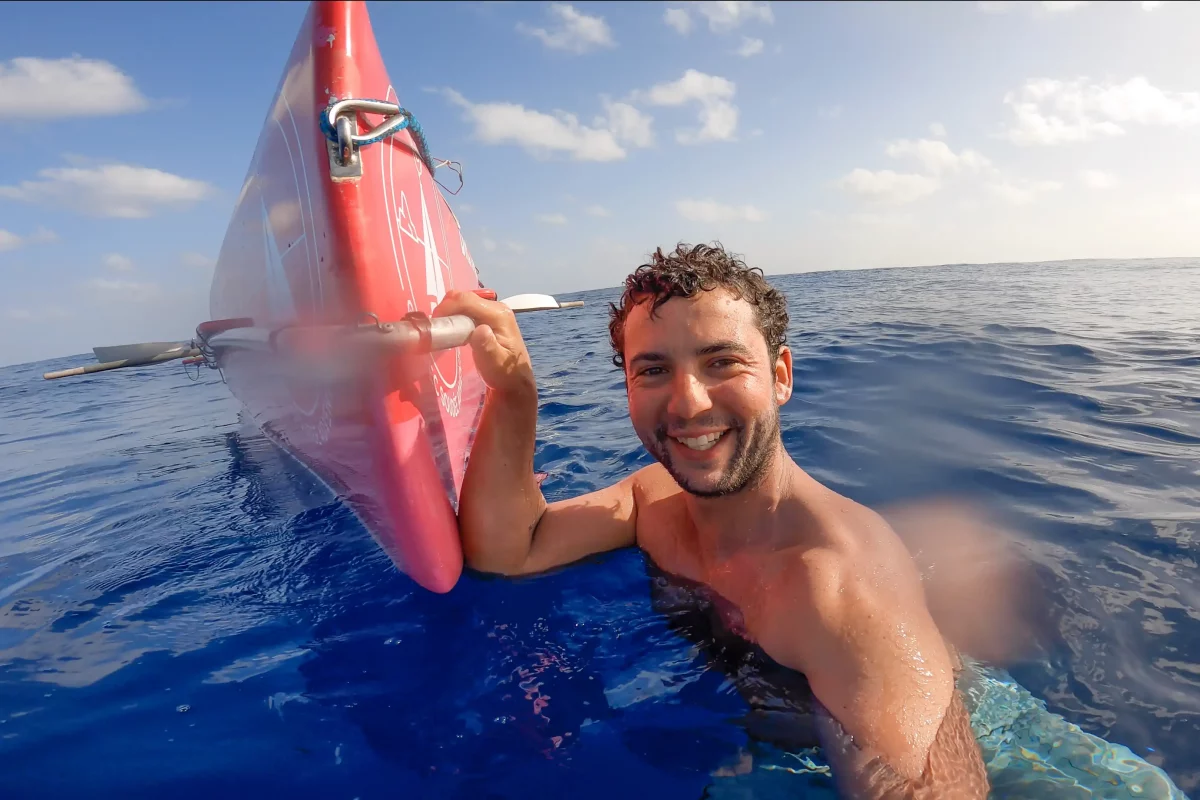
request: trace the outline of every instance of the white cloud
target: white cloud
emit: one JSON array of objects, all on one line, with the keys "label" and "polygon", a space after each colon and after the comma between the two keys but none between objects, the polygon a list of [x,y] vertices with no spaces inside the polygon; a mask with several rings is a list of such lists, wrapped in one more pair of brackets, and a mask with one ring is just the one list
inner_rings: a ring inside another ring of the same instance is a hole
[{"label": "white cloud", "polygon": [[0,119],[49,119],[90,116],[113,115],[140,111],[148,107],[149,103],[136,88],[132,79],[109,62],[74,57],[58,59],[21,57],[0,63]]},{"label": "white cloud", "polygon": [[1027,9],[1037,12],[1054,14],[1072,11],[1090,5],[1090,0],[1044,0],[1040,2],[1011,2],[987,0],[981,0],[977,4],[978,9],[987,13],[1005,13],[1018,8]]},{"label": "white cloud", "polygon": [[103,261],[104,266],[111,270],[119,272],[130,272],[134,270],[134,263],[130,258],[124,255],[115,253],[105,255]]},{"label": "white cloud", "polygon": [[1143,0],[1140,4],[1142,9],[1148,11],[1154,10],[1162,6],[1163,2],[1160,0]]},{"label": "white cloud", "polygon": [[611,30],[603,17],[585,15],[570,5],[558,3],[552,3],[548,11],[558,24],[553,29],[537,28],[520,23],[516,26],[518,31],[541,40],[546,47],[581,54],[597,49],[615,46]]},{"label": "white cloud", "polygon": [[600,205],[591,205],[586,209],[586,213],[592,216],[599,217],[607,217],[611,215],[608,209]]},{"label": "white cloud", "polygon": [[681,8],[667,8],[664,14],[664,22],[675,30],[681,35],[686,35],[691,31],[692,25],[692,19],[686,10]]},{"label": "white cloud", "polygon": [[[949,179],[970,179],[966,185],[975,190],[980,188],[994,196],[1013,205],[1024,205],[1034,202],[1041,194],[1062,189],[1058,182],[1013,177],[975,150],[964,149],[956,153],[944,141],[937,139],[900,139],[887,143],[885,153],[891,158],[910,159],[920,164],[921,173],[900,173],[890,170],[873,171],[861,168],[853,170],[837,182],[842,189],[863,199],[886,205],[898,206],[909,204],[940,191]],[[890,212],[883,216],[890,220],[898,218]],[[975,199],[967,198],[962,202],[974,204]]]},{"label": "white cloud", "polygon": [[1115,187],[1118,183],[1116,176],[1111,173],[1099,170],[1089,169],[1080,170],[1080,179],[1086,187],[1094,189],[1105,189]]},{"label": "white cloud", "polygon": [[527,248],[522,243],[510,240],[505,242],[506,249],[515,254],[521,254],[525,253]]},{"label": "white cloud", "polygon": [[576,160],[600,162],[622,160],[627,154],[612,130],[604,127],[589,127],[581,123],[575,115],[560,111],[548,114],[513,103],[471,103],[455,90],[446,90],[446,96],[466,111],[467,119],[475,124],[475,138],[487,144],[516,144],[537,157],[547,157],[554,153],[564,153]]},{"label": "white cloud", "polygon": [[751,205],[739,206],[726,205],[710,199],[697,200],[693,199],[685,199],[676,202],[676,209],[681,216],[690,221],[706,223],[716,223],[736,221],[761,222],[766,218],[763,212]]},{"label": "white cloud", "polygon": [[94,278],[86,282],[86,288],[137,302],[149,302],[157,299],[162,296],[162,291],[158,284],[120,279]]},{"label": "white cloud", "polygon": [[459,212],[464,213],[470,213],[474,211],[474,208],[471,204],[463,203],[458,206]]},{"label": "white cloud", "polygon": [[1035,201],[1039,195],[1048,192],[1057,191],[1063,187],[1060,183],[1052,181],[1037,181],[1021,179],[1017,180],[1005,179],[987,184],[987,190],[997,197],[1013,205],[1026,205]]},{"label": "white cloud", "polygon": [[873,233],[893,232],[912,229],[918,226],[918,217],[910,212],[901,212],[896,210],[880,211],[862,211],[849,214],[847,218],[853,223],[874,229]]},{"label": "white cloud", "polygon": [[691,103],[699,104],[701,126],[699,130],[677,130],[676,139],[683,144],[692,144],[711,141],[729,141],[735,139],[738,120],[738,108],[731,103],[737,89],[735,84],[728,79],[703,73],[689,68],[679,80],[656,85],[647,90],[633,93],[634,101],[656,106],[676,107]]},{"label": "white cloud", "polygon": [[843,111],[843,107],[840,105],[829,107],[823,107],[818,109],[818,116],[823,119],[831,120],[839,118]]},{"label": "white cloud", "polygon": [[927,172],[934,176],[938,176],[948,173],[979,173],[993,169],[990,160],[974,150],[966,149],[957,154],[953,152],[945,142],[938,140],[923,139],[915,141],[907,140],[898,140],[888,144],[885,151],[888,156],[895,158],[911,157],[920,162]]},{"label": "white cloud", "polygon": [[653,118],[631,105],[621,102],[613,102],[605,99],[607,118],[597,118],[593,123],[598,127],[606,127],[618,141],[634,147],[651,147],[654,143]]},{"label": "white cloud", "polygon": [[898,173],[891,170],[872,171],[861,168],[857,168],[842,178],[838,183],[843,189],[862,198],[877,202],[891,204],[903,204],[912,202],[936,192],[940,185],[936,179],[925,175],[906,173]]},{"label": "white cloud", "polygon": [[736,54],[745,58],[749,58],[762,53],[765,46],[763,40],[745,36],[741,45],[736,51]]},{"label": "white cloud", "polygon": [[1182,127],[1200,124],[1200,92],[1188,91],[1177,92],[1158,89],[1139,76],[1122,83],[1095,84],[1083,79],[1065,81],[1042,78],[1029,80],[1019,92],[1007,92],[1005,101],[1014,111],[1017,123],[1005,134],[1009,140],[1019,145],[1052,145],[1087,141],[1101,137],[1120,136],[1126,132],[1124,125],[1131,123],[1149,126]]},{"label": "white cloud", "polygon": [[189,251],[180,254],[180,261],[184,266],[199,269],[205,269],[214,267],[216,263],[215,259],[200,253]]},{"label": "white cloud", "polygon": [[6,318],[15,321],[26,321],[34,319],[34,315],[30,310],[21,308],[10,308],[5,311]]},{"label": "white cloud", "polygon": [[539,214],[535,215],[535,219],[539,222],[552,225],[565,225],[568,221],[564,214],[558,213],[548,213],[544,214]]},{"label": "white cloud", "polygon": [[948,135],[945,127],[941,122],[934,122],[930,124],[929,129],[932,136],[939,139],[945,138]]},{"label": "white cloud", "polygon": [[42,181],[23,181],[19,186],[0,186],[0,196],[21,201],[67,208],[90,216],[122,218],[144,218],[167,209],[180,209],[191,205],[212,193],[213,187],[202,181],[190,179],[152,168],[118,163],[110,163],[91,168],[72,167],[43,169],[38,174]]},{"label": "white cloud", "polygon": [[1053,12],[1065,12],[1075,10],[1087,6],[1091,4],[1090,0],[1044,0],[1039,4],[1045,10]]},{"label": "white cloud", "polygon": [[481,241],[483,249],[487,252],[495,252],[498,246],[495,240],[485,236]]},{"label": "white cloud", "polygon": [[693,26],[693,20],[688,10],[689,7],[707,20],[710,31],[719,34],[728,33],[749,22],[758,21],[770,24],[775,20],[769,2],[748,2],[744,0],[707,0],[687,3],[686,7],[668,7],[664,13],[663,21],[681,35],[689,35]]},{"label": "white cloud", "polygon": [[58,238],[54,231],[39,226],[31,235],[21,236],[0,228],[0,252],[14,250],[28,245],[55,242]]},{"label": "white cloud", "polygon": [[716,33],[724,33],[738,28],[745,23],[758,20],[770,25],[775,20],[769,2],[756,2],[752,0],[716,0],[714,1],[699,2],[692,4],[696,11],[707,19],[710,30]]}]

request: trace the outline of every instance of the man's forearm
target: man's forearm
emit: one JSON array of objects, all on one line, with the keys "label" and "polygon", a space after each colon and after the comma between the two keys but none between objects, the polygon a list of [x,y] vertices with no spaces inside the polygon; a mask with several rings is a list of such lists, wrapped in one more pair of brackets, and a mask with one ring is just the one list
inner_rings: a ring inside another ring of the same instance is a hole
[{"label": "man's forearm", "polygon": [[518,573],[529,555],[534,530],[546,504],[533,472],[537,416],[537,390],[531,384],[527,389],[501,394],[490,390],[471,453],[460,497],[458,517],[466,564],[475,570],[505,574]]},{"label": "man's forearm", "polygon": [[896,771],[882,755],[859,748],[836,720],[824,713],[818,716],[822,742],[838,783],[845,795],[853,800],[976,800],[986,800],[990,787],[985,767],[970,722],[969,715],[959,691],[955,690],[938,731],[926,757],[924,770],[920,776],[905,776]]}]

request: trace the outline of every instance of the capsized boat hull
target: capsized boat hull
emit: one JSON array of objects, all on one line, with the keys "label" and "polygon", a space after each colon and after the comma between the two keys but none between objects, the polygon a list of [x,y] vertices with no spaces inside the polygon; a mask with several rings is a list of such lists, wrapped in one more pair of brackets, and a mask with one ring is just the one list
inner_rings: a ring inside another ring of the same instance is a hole
[{"label": "capsized boat hull", "polygon": [[[404,105],[383,64],[363,2],[314,2],[308,11],[266,118],[218,258],[210,294],[212,319],[247,318],[263,329],[286,325],[359,323],[370,318],[395,322],[411,312],[430,313],[449,288],[474,289],[482,287],[458,222],[417,151],[409,130],[361,148],[362,177],[334,179],[319,116],[334,99],[375,99]],[[457,583],[463,563],[455,509],[485,392],[467,347],[399,358],[336,380],[307,374],[268,351],[252,348],[223,350],[218,361],[230,388],[258,426],[311,469],[345,499],[398,567],[427,589],[445,593]],[[360,132],[382,121],[383,117],[362,115]]]}]

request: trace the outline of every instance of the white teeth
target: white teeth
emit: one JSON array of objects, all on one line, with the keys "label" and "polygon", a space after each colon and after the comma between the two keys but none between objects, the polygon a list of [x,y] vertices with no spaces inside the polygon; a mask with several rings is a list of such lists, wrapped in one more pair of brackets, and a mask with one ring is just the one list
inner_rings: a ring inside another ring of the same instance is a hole
[{"label": "white teeth", "polygon": [[694,438],[676,438],[676,440],[692,449],[699,450],[706,450],[712,448],[725,432],[717,432]]}]

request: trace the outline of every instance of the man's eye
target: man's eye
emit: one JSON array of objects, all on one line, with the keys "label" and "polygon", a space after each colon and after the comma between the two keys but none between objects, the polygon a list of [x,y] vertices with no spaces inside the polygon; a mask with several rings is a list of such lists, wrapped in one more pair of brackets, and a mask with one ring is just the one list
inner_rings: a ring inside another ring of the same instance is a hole
[{"label": "man's eye", "polygon": [[643,376],[656,376],[665,373],[665,369],[661,367],[656,366],[654,367],[649,367],[642,370],[639,374]]}]

